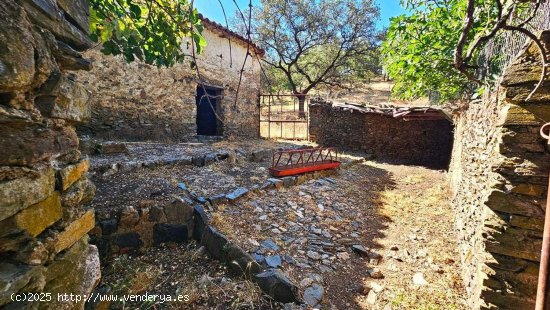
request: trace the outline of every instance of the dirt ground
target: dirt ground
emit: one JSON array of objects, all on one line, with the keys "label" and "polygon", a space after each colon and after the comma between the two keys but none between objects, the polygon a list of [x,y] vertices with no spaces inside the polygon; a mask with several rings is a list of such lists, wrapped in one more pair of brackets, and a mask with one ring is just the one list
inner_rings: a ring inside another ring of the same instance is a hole
[{"label": "dirt ground", "polygon": [[[337,176],[307,183],[296,187],[254,196],[248,200],[234,205],[221,206],[214,214],[215,224],[260,261],[282,267],[296,283],[300,283],[305,296],[311,287],[322,297],[321,308],[334,309],[464,309],[458,259],[453,226],[452,211],[447,202],[447,190],[445,186],[444,173],[419,167],[396,166],[369,162],[341,170]],[[361,245],[368,254],[352,250],[354,245]],[[263,245],[266,241],[276,243],[278,250]],[[319,294],[319,285],[323,291]]]},{"label": "dirt ground", "polygon": [[[453,229],[453,214],[447,201],[449,196],[445,183],[445,173],[420,167],[400,166],[367,161],[342,170],[336,175],[292,187],[253,194],[234,205],[221,205],[210,211],[214,224],[263,264],[279,267],[295,281],[310,304],[323,309],[465,309],[464,291],[461,285],[459,259]],[[259,309],[283,307],[263,296],[254,284],[231,277],[223,267],[207,258],[195,245],[169,245],[169,247],[152,248],[136,254],[117,256],[104,270],[103,282],[111,285],[117,292],[142,291],[173,292],[185,290],[194,296],[191,303],[169,306],[177,308],[217,309],[236,308]],[[256,163],[242,160],[235,163],[221,162],[206,167],[184,166],[159,166],[105,176],[93,175],[98,191],[92,205],[101,214],[129,205],[136,206],[168,202],[170,195],[178,192],[177,182],[185,182],[193,191],[205,196],[227,192],[239,186],[249,186],[267,178],[267,162]],[[342,156],[347,161],[360,158],[352,154]],[[152,308],[166,308],[162,304]]]}]

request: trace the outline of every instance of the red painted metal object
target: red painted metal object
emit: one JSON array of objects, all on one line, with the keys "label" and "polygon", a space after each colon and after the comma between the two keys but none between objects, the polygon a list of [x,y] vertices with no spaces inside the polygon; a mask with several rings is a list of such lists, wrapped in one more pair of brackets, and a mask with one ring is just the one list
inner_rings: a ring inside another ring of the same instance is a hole
[{"label": "red painted metal object", "polygon": [[338,168],[341,164],[338,160],[338,152],[336,148],[312,148],[310,149],[303,149],[274,152],[272,156],[272,165],[269,169],[271,175],[277,177],[297,175],[309,172],[324,170],[334,169]]}]

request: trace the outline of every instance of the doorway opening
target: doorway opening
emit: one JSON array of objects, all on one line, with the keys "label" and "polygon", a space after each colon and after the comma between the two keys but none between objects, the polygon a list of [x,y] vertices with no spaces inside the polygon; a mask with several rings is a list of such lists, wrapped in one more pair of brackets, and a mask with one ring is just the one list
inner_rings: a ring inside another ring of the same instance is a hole
[{"label": "doorway opening", "polygon": [[198,85],[196,95],[197,112],[196,117],[197,135],[212,136],[218,136],[222,135],[222,123],[218,116],[220,116],[220,100],[222,96],[222,89],[202,85]]}]

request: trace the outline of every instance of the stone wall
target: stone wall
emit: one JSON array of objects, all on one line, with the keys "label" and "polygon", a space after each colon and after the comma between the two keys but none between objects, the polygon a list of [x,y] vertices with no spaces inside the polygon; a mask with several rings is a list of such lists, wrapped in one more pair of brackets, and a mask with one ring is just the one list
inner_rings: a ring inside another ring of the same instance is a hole
[{"label": "stone wall", "polygon": [[[88,244],[87,232],[94,227],[94,211],[85,209],[81,206],[93,197],[95,189],[85,174],[89,166],[88,160],[81,158],[78,148],[79,141],[74,126],[90,117],[90,111],[87,105],[88,93],[76,83],[71,70],[89,69],[91,64],[79,54],[93,45],[87,37],[89,18],[87,1],[43,0],[2,0],[0,4],[0,91],[0,307],[7,305],[6,309],[49,308],[82,308],[84,303],[66,302],[59,299],[57,294],[89,294],[100,279],[98,248]],[[43,302],[29,301],[29,297],[40,298]],[[22,293],[45,293],[31,296]]]},{"label": "stone wall", "polygon": [[[197,112],[196,97],[198,83],[222,89],[222,98],[216,110],[221,131],[225,137],[257,137],[259,133],[259,111],[260,69],[256,53],[251,49],[252,57],[248,57],[238,98],[235,105],[239,75],[246,53],[246,44],[233,38],[230,51],[228,41],[221,32],[207,26],[203,33],[208,45],[197,60],[202,81],[197,78],[195,70],[191,69],[189,58],[183,63],[170,68],[159,68],[138,62],[127,64],[121,57],[105,56],[99,52],[99,48],[84,54],[95,62],[92,71],[78,73],[79,79],[92,94],[90,100],[92,111],[91,121],[79,128],[79,133],[102,139],[110,139],[132,141],[189,141],[197,135],[196,116]],[[187,48],[189,53],[189,44],[183,43]]]},{"label": "stone wall", "polygon": [[417,120],[407,121],[382,114],[353,112],[333,107],[331,104],[312,100],[310,107],[310,136],[312,140],[324,146],[341,147],[345,149],[362,150],[380,160],[403,164],[423,165],[436,168],[447,168],[450,159],[453,140],[453,125],[447,119],[424,121]]},{"label": "stone wall", "polygon": [[[501,85],[497,92],[486,95],[483,100],[471,103],[468,109],[457,114],[455,119],[456,131],[450,177],[453,190],[453,203],[457,213],[456,226],[459,231],[464,280],[472,308],[533,309],[534,304],[544,221],[545,199],[547,194],[548,174],[550,170],[550,157],[545,150],[546,142],[539,135],[540,126],[550,120],[550,85],[546,84],[529,102],[524,101],[540,77],[540,57],[534,44],[530,44],[504,73]],[[550,31],[541,34],[546,46],[550,48]]]}]

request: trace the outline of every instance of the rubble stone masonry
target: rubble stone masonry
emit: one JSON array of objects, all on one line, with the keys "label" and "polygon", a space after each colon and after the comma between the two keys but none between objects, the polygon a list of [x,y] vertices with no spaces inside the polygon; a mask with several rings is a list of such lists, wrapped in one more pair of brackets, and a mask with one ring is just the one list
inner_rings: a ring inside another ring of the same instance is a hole
[{"label": "rubble stone masonry", "polygon": [[[459,231],[464,280],[471,308],[533,309],[534,305],[541,248],[550,161],[550,156],[547,152],[547,142],[540,137],[539,130],[543,124],[550,121],[550,83],[546,83],[528,103],[526,99],[541,75],[540,56],[535,44],[530,43],[505,72],[499,89],[477,102],[472,102],[467,109],[457,114],[455,118],[455,140],[450,175],[453,192],[453,204],[456,211],[456,226]],[[550,45],[550,31],[544,31],[540,37],[548,49]]]},{"label": "rubble stone masonry", "polygon": [[341,147],[345,149],[360,150],[372,155],[376,160],[407,164],[423,165],[440,169],[446,169],[449,163],[453,141],[453,126],[451,122],[445,119],[437,120],[417,120],[407,121],[387,115],[372,113],[359,113],[333,107],[331,103],[312,100],[310,107],[310,136],[312,140],[324,146]]},{"label": "rubble stone masonry", "polygon": [[[57,299],[57,294],[89,294],[100,279],[98,248],[88,244],[87,232],[95,226],[94,211],[84,209],[82,205],[93,198],[95,188],[86,176],[89,162],[80,156],[75,125],[89,119],[88,93],[79,84],[71,72],[90,69],[91,63],[79,54],[92,46],[87,34],[89,23],[88,3],[84,0],[69,1],[65,0],[1,0],[0,5],[0,105],[0,308],[13,309],[83,309],[83,302],[62,302]],[[29,293],[41,293],[52,294],[30,296],[43,301],[29,301]]]},{"label": "rubble stone masonry", "polygon": [[[79,78],[91,95],[90,101],[92,113],[90,122],[79,127],[79,133],[95,138],[110,140],[178,142],[192,140],[197,134],[196,118],[197,112],[196,97],[198,84],[202,84],[220,89],[222,98],[216,108],[216,112],[221,133],[225,138],[240,137],[259,137],[259,113],[260,67],[255,48],[250,49],[252,55],[247,58],[243,76],[236,101],[239,76],[247,50],[247,44],[233,38],[230,45],[226,34],[207,23],[203,34],[208,44],[197,60],[200,76],[199,80],[196,71],[190,67],[190,57],[185,62],[170,68],[160,68],[138,62],[128,64],[122,57],[104,56],[99,51],[99,47],[84,54],[94,61],[94,68],[90,71],[78,73]],[[188,48],[187,53],[190,54],[189,44],[184,43]]]}]

